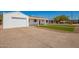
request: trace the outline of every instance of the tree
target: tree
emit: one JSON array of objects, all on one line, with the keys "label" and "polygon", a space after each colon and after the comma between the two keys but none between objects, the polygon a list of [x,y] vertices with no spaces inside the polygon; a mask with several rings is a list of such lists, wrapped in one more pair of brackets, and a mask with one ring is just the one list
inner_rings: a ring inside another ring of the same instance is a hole
[{"label": "tree", "polygon": [[0,15],[0,26],[2,23],[3,17],[4,16]]},{"label": "tree", "polygon": [[54,19],[55,22],[57,23],[61,23],[65,22],[69,20],[69,17],[64,15],[60,15],[62,16],[56,16]]}]

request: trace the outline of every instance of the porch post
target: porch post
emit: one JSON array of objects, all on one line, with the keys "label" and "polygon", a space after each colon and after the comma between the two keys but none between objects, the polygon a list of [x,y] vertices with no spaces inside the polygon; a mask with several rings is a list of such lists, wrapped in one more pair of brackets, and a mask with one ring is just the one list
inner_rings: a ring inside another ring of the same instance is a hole
[{"label": "porch post", "polygon": [[47,24],[46,21],[46,20],[44,20],[45,24],[44,22],[45,26]]},{"label": "porch post", "polygon": [[37,20],[38,24],[37,26],[39,26],[39,19]]}]

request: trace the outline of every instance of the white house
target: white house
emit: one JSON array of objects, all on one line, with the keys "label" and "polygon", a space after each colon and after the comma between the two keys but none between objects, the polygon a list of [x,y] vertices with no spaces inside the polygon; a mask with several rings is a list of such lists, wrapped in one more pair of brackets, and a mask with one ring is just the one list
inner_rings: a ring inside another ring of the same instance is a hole
[{"label": "white house", "polygon": [[48,20],[46,18],[36,17],[26,15],[20,12],[7,12],[9,13],[3,12],[3,29],[12,28],[24,27],[28,27],[33,25],[46,24],[46,20]]}]

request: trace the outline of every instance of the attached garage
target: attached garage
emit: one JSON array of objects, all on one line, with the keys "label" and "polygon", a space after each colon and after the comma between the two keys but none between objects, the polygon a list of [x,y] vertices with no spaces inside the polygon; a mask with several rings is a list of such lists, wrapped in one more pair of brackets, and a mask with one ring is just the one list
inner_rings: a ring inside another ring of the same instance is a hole
[{"label": "attached garage", "polygon": [[5,13],[4,11],[3,16],[3,29],[12,28],[25,27],[29,27],[29,17],[26,15],[20,12],[13,12]]}]

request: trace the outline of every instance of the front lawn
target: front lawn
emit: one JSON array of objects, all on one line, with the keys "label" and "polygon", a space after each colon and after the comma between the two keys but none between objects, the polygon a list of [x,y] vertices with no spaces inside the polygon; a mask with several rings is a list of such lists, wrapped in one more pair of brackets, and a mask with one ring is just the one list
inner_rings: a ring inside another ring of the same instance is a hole
[{"label": "front lawn", "polygon": [[70,24],[66,25],[60,25],[56,24],[58,25],[42,25],[38,26],[41,27],[51,29],[59,30],[71,32],[74,32],[74,28],[76,27]]}]

